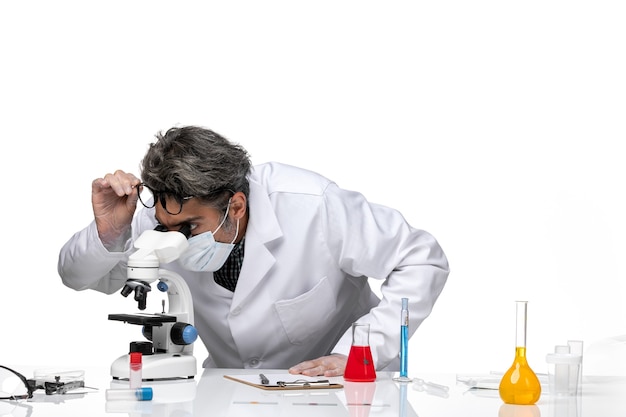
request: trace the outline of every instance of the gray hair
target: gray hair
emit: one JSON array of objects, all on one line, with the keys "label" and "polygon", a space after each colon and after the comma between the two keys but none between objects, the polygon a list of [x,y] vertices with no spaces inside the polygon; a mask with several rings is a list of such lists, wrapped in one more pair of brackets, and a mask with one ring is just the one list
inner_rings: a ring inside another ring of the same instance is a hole
[{"label": "gray hair", "polygon": [[201,197],[205,202],[220,208],[226,204],[232,193],[241,191],[249,199],[249,187],[248,176],[252,167],[249,155],[243,147],[228,140],[211,130],[195,126],[169,128],[164,135],[160,132],[156,135],[157,141],[151,144],[141,163],[142,179],[145,185],[156,193],[179,198],[189,196]]}]

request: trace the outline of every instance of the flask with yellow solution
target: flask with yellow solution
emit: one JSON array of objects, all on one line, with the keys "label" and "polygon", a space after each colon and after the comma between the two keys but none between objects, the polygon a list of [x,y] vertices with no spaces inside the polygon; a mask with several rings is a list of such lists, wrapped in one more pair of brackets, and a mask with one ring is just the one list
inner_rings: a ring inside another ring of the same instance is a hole
[{"label": "flask with yellow solution", "polygon": [[501,379],[499,387],[499,393],[502,400],[507,404],[526,405],[530,405],[534,404],[539,400],[541,393],[541,385],[536,375],[528,364],[526,356],[526,333],[527,305],[527,301],[516,301],[516,346],[515,357],[512,365]]}]

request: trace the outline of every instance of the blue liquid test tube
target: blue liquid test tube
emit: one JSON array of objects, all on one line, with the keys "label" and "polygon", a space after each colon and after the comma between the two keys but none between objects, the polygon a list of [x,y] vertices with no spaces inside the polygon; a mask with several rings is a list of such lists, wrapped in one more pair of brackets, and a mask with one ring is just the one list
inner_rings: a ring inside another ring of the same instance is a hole
[{"label": "blue liquid test tube", "polygon": [[402,298],[401,320],[400,355],[400,375],[394,380],[401,382],[410,382],[413,380],[408,377],[408,350],[409,328],[408,298]]}]

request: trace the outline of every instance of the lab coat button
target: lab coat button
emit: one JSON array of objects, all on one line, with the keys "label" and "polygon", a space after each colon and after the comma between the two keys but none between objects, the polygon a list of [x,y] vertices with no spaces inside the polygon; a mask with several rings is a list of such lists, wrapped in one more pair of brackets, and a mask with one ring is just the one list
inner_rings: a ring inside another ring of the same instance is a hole
[{"label": "lab coat button", "polygon": [[236,308],[232,310],[231,314],[235,316],[240,314],[241,312],[241,307],[236,307]]},{"label": "lab coat button", "polygon": [[248,362],[249,366],[253,368],[255,368],[259,366],[260,362],[261,361],[257,358],[251,358]]}]

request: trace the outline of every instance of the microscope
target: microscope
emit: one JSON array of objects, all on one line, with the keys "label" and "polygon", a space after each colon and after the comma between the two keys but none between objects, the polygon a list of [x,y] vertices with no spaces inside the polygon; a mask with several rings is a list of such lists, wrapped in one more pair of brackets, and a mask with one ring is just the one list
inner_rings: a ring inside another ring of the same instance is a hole
[{"label": "microscope", "polygon": [[190,234],[189,226],[184,226],[178,231],[168,231],[159,226],[153,230],[147,230],[136,240],[134,245],[137,251],[130,255],[127,268],[127,281],[120,293],[125,297],[133,293],[139,309],[145,311],[147,295],[151,290],[150,283],[158,280],[157,289],[168,294],[168,312],[165,314],[165,299],[162,303],[163,309],[162,313],[148,314],[110,314],[108,319],[143,326],[143,335],[147,340],[130,343],[130,352],[118,358],[111,366],[111,375],[114,380],[126,380],[130,378],[129,364],[131,352],[142,352],[142,380],[193,379],[197,371],[196,360],[193,354],[193,343],[197,338],[197,331],[194,326],[193,305],[191,293],[188,286],[181,276],[171,271],[160,269],[160,264],[172,262],[178,258],[188,246],[187,239]]}]

